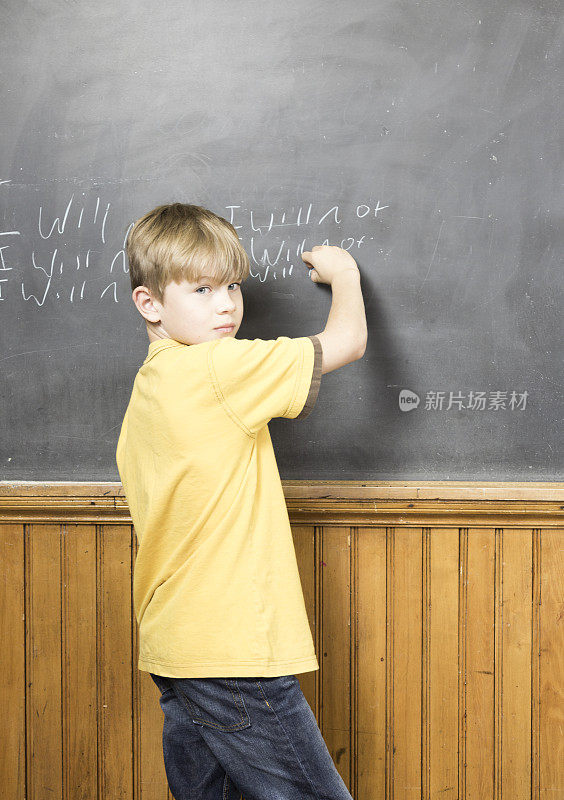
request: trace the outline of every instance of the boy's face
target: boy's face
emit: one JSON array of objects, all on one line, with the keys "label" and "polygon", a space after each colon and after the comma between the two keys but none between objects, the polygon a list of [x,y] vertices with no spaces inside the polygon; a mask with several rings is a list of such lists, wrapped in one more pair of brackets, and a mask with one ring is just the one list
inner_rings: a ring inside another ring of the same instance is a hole
[{"label": "boy's face", "polygon": [[[243,300],[240,283],[217,284],[211,277],[204,276],[196,283],[191,283],[185,280],[179,283],[170,283],[165,287],[163,304],[151,296],[144,287],[138,287],[133,293],[133,300],[146,320],[150,342],[167,337],[189,345],[196,344],[228,336],[234,337],[239,329],[243,315]],[[229,325],[230,329],[220,328]]]}]

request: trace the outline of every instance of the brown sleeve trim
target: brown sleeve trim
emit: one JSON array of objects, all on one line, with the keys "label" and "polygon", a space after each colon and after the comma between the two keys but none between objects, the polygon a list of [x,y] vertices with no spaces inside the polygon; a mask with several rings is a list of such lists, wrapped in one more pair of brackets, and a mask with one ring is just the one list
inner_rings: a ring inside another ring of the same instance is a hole
[{"label": "brown sleeve trim", "polygon": [[311,339],[314,347],[314,364],[311,383],[308,395],[306,401],[302,410],[296,419],[302,419],[308,416],[312,411],[318,396],[322,372],[322,354],[323,356],[322,346],[317,336],[313,335],[306,338]]}]

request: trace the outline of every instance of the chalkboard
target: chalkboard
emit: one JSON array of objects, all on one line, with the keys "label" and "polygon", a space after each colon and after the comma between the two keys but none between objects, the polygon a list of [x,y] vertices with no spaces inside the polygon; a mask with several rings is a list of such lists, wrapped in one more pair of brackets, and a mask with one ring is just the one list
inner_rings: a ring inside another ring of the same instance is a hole
[{"label": "chalkboard", "polygon": [[251,259],[252,274],[243,286],[245,314],[238,338],[310,335],[324,330],[332,291],[310,281],[299,253],[325,241],[350,250],[360,267],[368,324],[368,347],[362,360],[323,376],[317,404],[306,420],[273,419],[270,426],[282,478],[367,480],[559,480],[562,476],[562,173],[561,153],[563,12],[561,3],[539,0],[354,0],[345,4],[292,0],[284,2],[135,2],[37,0],[3,3],[0,288],[2,392],[2,480],[118,480],[114,449],[134,378],[149,346],[144,323],[132,302],[123,242],[131,222],[158,204],[176,201],[204,205],[233,222]]}]

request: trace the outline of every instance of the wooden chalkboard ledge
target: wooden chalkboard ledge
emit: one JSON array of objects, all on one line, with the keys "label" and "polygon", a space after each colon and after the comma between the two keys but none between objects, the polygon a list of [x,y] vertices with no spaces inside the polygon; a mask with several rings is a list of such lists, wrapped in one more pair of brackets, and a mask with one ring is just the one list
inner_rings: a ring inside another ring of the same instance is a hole
[{"label": "wooden chalkboard ledge", "polygon": [[[564,482],[475,482],[453,481],[424,483],[413,481],[299,481],[287,480],[282,482],[292,525],[408,526],[536,528],[564,526]],[[0,522],[30,522],[132,524],[121,482],[60,482],[2,481],[0,485]]]}]

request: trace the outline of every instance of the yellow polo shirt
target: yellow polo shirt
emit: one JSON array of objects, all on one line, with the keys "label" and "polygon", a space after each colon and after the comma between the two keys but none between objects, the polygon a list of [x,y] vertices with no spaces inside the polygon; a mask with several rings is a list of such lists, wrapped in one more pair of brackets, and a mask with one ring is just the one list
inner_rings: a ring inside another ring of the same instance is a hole
[{"label": "yellow polo shirt", "polygon": [[146,358],[136,376],[118,440],[116,462],[139,544],[133,575],[133,601],[139,629],[139,669],[170,677],[274,677],[319,669],[305,607],[286,504],[267,423],[272,417],[303,418],[313,409],[321,381],[322,345],[316,336],[293,338],[282,336],[274,340],[223,338],[190,346],[168,338],[150,343]]}]

